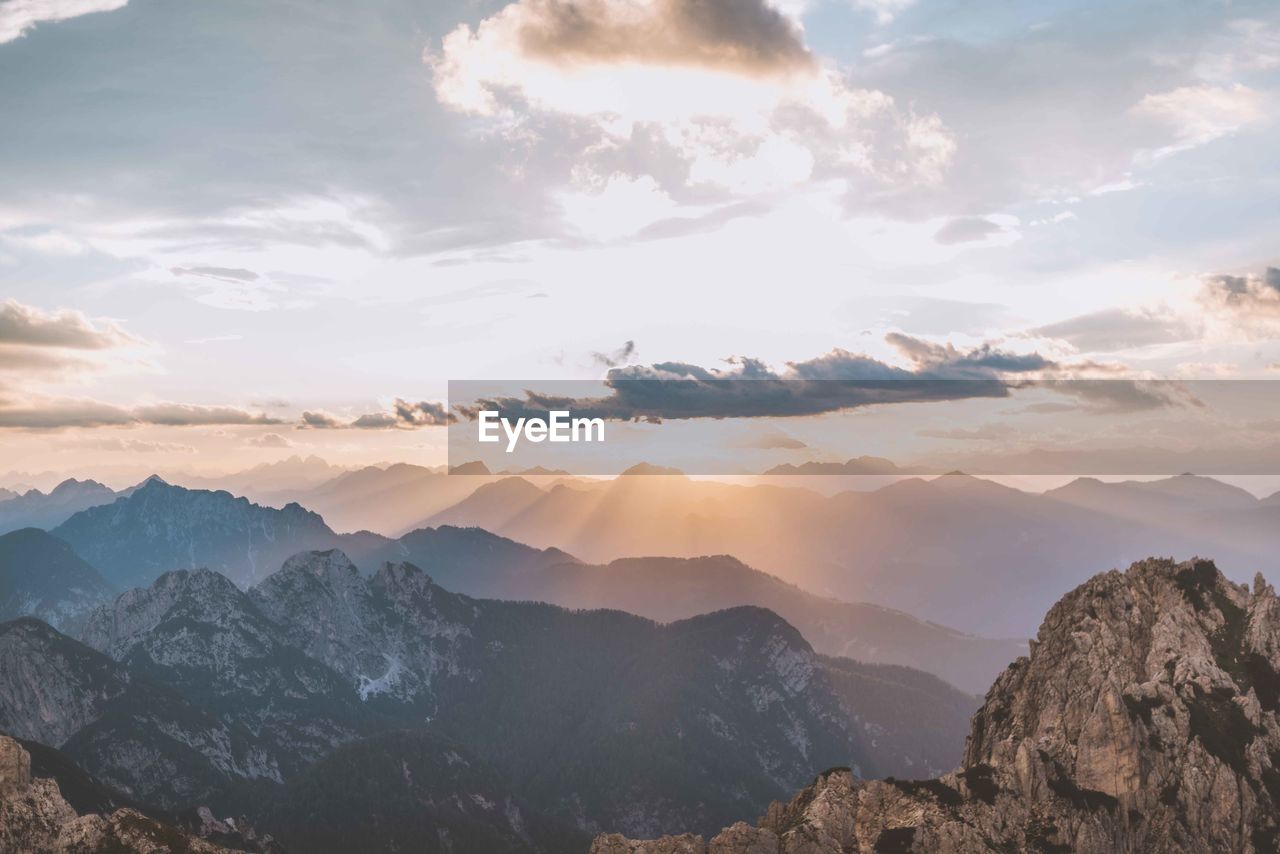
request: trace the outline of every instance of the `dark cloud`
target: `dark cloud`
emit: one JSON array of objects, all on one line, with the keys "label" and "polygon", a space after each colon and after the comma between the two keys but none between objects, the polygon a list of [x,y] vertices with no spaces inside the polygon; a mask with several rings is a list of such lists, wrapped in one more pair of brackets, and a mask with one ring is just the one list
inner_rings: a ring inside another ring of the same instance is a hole
[{"label": "dark cloud", "polygon": [[391,412],[363,414],[351,421],[345,422],[336,416],[322,411],[303,411],[299,429],[364,429],[371,430],[394,429],[413,429],[429,426],[444,426],[455,420],[456,416],[452,415],[443,404],[426,401],[412,402],[397,398]]},{"label": "dark cloud", "polygon": [[396,416],[386,413],[371,413],[360,416],[346,426],[355,429],[388,429],[400,426],[401,422]]},{"label": "dark cloud", "polygon": [[550,410],[569,410],[577,417],[658,422],[667,419],[782,417],[817,415],[876,405],[1008,397],[1018,389],[1043,388],[1078,399],[1087,411],[1105,413],[1199,404],[1180,384],[1112,379],[1075,379],[1076,376],[1112,372],[1113,366],[1089,362],[1063,364],[1036,353],[1018,354],[987,343],[967,351],[893,332],[885,338],[913,364],[908,369],[838,348],[810,360],[787,363],[785,369],[777,372],[758,359],[738,357],[729,360],[730,369],[711,369],[679,362],[611,368],[604,381],[610,394],[597,398],[525,390],[522,396],[485,397],[453,407],[466,418],[475,419],[480,410],[499,410],[506,417],[545,417]]},{"label": "dark cloud", "polygon": [[636,346],[633,340],[627,340],[621,347],[611,353],[593,352],[592,359],[596,364],[612,368],[625,364],[636,354]]},{"label": "dark cloud", "polygon": [[111,322],[100,322],[96,324],[79,312],[68,310],[48,313],[10,299],[0,305],[0,344],[34,347],[51,347],[84,350],[102,350],[139,342]]},{"label": "dark cloud", "polygon": [[950,245],[959,243],[980,241],[1005,231],[1004,227],[992,221],[978,217],[965,217],[950,220],[935,233],[934,238],[938,243]]},{"label": "dark cloud", "polygon": [[896,334],[889,339],[916,364],[911,370],[839,349],[807,361],[788,363],[784,371],[776,372],[755,358],[731,358],[731,369],[710,369],[678,362],[610,369],[604,383],[612,390],[607,397],[584,399],[527,391],[524,398],[508,397],[484,399],[457,409],[472,419],[480,409],[499,409],[509,417],[544,414],[551,409],[569,409],[578,417],[598,417],[615,420],[646,420],[747,417],[780,417],[824,414],[868,405],[1008,396],[1010,387],[1003,375],[1035,372],[1055,365],[1039,355],[1021,356],[987,346],[966,352]]},{"label": "dark cloud", "polygon": [[401,426],[419,427],[424,426],[444,426],[455,420],[455,416],[448,411],[444,404],[425,401],[413,403],[397,398],[394,409],[396,418]]},{"label": "dark cloud", "polygon": [[885,340],[895,347],[915,364],[918,370],[944,373],[953,379],[984,379],[995,373],[1018,374],[1059,370],[1062,366],[1038,353],[1020,354],[1000,349],[988,343],[969,351],[961,351],[949,344],[943,345],[899,333],[889,333]]},{"label": "dark cloud", "polygon": [[1280,317],[1280,268],[1268,267],[1262,275],[1216,275],[1205,278],[1202,295],[1203,301],[1216,308],[1238,313],[1248,319],[1252,316],[1262,316],[1265,320]]},{"label": "dark cloud", "polygon": [[814,61],[794,23],[762,0],[658,0],[644,5],[622,0],[524,0],[504,11],[519,21],[518,37],[521,48],[530,56],[559,63],[641,63],[689,65],[752,73],[771,73],[812,66]]},{"label": "dark cloud", "polygon": [[302,429],[335,429],[345,426],[338,418],[322,411],[304,411],[301,416],[301,420],[298,426]]},{"label": "dark cloud", "polygon": [[1165,310],[1121,309],[1107,309],[1032,329],[1027,334],[1037,337],[1057,339],[1067,342],[1078,351],[1095,352],[1107,352],[1191,340],[1199,334],[1199,330],[1187,319]]}]

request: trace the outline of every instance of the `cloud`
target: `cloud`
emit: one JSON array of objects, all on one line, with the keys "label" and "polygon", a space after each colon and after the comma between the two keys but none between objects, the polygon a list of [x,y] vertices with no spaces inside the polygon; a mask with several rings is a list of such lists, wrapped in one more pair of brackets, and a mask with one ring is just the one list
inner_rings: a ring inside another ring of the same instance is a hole
[{"label": "cloud", "polygon": [[40,23],[61,21],[91,13],[113,11],[124,7],[129,0],[8,0],[0,4],[0,44],[12,41],[24,35]]},{"label": "cloud", "polygon": [[363,414],[350,421],[345,421],[340,417],[324,411],[303,411],[299,429],[366,429],[371,430],[394,429],[415,429],[428,426],[445,426],[456,419],[443,404],[427,401],[411,402],[397,398],[391,412]]},{"label": "cloud", "polygon": [[234,425],[247,424],[278,424],[283,423],[280,419],[261,414],[251,413],[235,407],[217,406],[208,406],[174,403],[166,403],[139,407],[134,410],[135,417],[141,422],[150,424],[172,426]]},{"label": "cloud", "polygon": [[278,307],[277,298],[288,290],[280,284],[266,280],[256,272],[247,269],[215,266],[191,266],[187,267],[172,267],[168,270],[174,277],[194,280],[190,286],[194,291],[199,302],[218,308],[247,311],[263,311]]},{"label": "cloud", "polygon": [[250,270],[238,268],[230,268],[211,266],[198,266],[194,267],[174,267],[169,270],[174,276],[194,276],[234,282],[251,282],[256,281],[260,278],[258,274]]},{"label": "cloud", "polygon": [[523,390],[523,396],[492,396],[453,405],[459,414],[473,421],[481,410],[498,410],[506,418],[546,417],[550,410],[570,410],[574,417],[660,422],[664,420],[812,416],[880,405],[1009,397],[1014,391],[1042,388],[1079,400],[1086,411],[1099,414],[1199,404],[1180,384],[1131,380],[1118,377],[1091,380],[1090,375],[1119,373],[1120,367],[1094,362],[1062,363],[1036,352],[1016,353],[989,342],[967,350],[893,332],[884,339],[912,364],[909,369],[839,348],[812,359],[787,363],[783,370],[775,370],[756,358],[740,357],[728,358],[729,369],[718,369],[677,362],[611,368],[603,382],[610,394],[596,398]]},{"label": "cloud", "polygon": [[611,353],[593,352],[592,359],[598,365],[612,368],[625,364],[636,354],[636,346],[633,340],[627,340],[621,347]]},{"label": "cloud", "polygon": [[985,379],[997,374],[1020,374],[1059,370],[1062,366],[1038,353],[1019,354],[1000,349],[988,343],[968,351],[961,351],[949,344],[943,345],[899,333],[889,333],[885,340],[911,360],[921,372],[945,375],[953,379]]},{"label": "cloud", "polygon": [[[1063,381],[1048,380],[1038,384],[1063,395],[1080,400],[1086,413],[1101,415],[1111,415],[1179,407],[1193,407],[1200,408],[1204,405],[1187,386],[1177,381],[1156,380],[1097,379],[1074,379]],[[1050,410],[1042,408],[1038,412],[1044,413]]]},{"label": "cloud", "polygon": [[1154,152],[1158,157],[1202,145],[1232,133],[1244,126],[1260,119],[1265,115],[1262,95],[1240,83],[1227,87],[1204,84],[1180,87],[1166,92],[1147,95],[1134,108],[1135,113],[1153,118],[1167,126],[1173,133],[1175,142]]},{"label": "cloud", "polygon": [[746,73],[774,73],[812,65],[813,59],[801,38],[798,28],[785,16],[761,0],[657,0],[644,4],[621,0],[524,0],[510,5],[480,25],[474,39],[501,37],[519,45],[526,54],[555,64],[578,65],[641,63],[688,65]]},{"label": "cloud", "polygon": [[878,24],[887,24],[899,13],[913,5],[916,0],[853,0],[853,6],[871,12],[875,17]]},{"label": "cloud", "polygon": [[551,409],[570,409],[576,417],[598,417],[614,420],[813,416],[871,405],[1008,396],[1011,387],[1004,377],[1056,369],[1058,365],[1037,354],[1021,355],[985,346],[967,352],[894,333],[886,339],[913,362],[912,370],[837,348],[815,359],[789,363],[779,372],[752,358],[736,357],[729,360],[730,369],[710,369],[679,362],[613,368],[604,380],[611,393],[607,397],[581,399],[527,391],[524,397],[487,398],[454,408],[470,419],[482,409],[500,409],[506,417],[543,416]]},{"label": "cloud", "polygon": [[141,343],[110,321],[93,322],[80,312],[65,309],[55,312],[49,312],[8,299],[0,307],[0,344],[40,347],[52,347],[85,350],[101,350]]},{"label": "cloud", "polygon": [[299,429],[336,429],[344,426],[342,421],[332,414],[322,411],[302,411]]},{"label": "cloud", "polygon": [[1222,274],[1205,277],[1201,299],[1211,307],[1240,315],[1245,319],[1261,317],[1265,319],[1280,318],[1280,268],[1268,267],[1263,274],[1231,275]]},{"label": "cloud", "polygon": [[1000,224],[981,217],[964,217],[950,220],[934,234],[934,238],[938,243],[949,245],[968,242],[979,242],[1003,233],[1007,230]]},{"label": "cloud", "polygon": [[417,427],[424,426],[444,426],[455,420],[455,416],[448,412],[445,406],[441,403],[422,401],[412,403],[401,399],[397,399],[394,406],[395,416],[398,422],[398,426]]},{"label": "cloud", "polygon": [[74,399],[44,399],[0,406],[0,428],[50,429],[139,425],[186,426],[279,424],[279,420],[233,407],[164,403],[128,408],[92,400]]},{"label": "cloud", "polygon": [[1113,308],[1078,316],[1029,330],[1028,335],[1036,337],[1061,340],[1069,344],[1079,352],[1110,352],[1191,340],[1200,334],[1200,328],[1189,319],[1165,308]]},{"label": "cloud", "polygon": [[[848,190],[875,196],[938,183],[949,166],[956,142],[937,116],[900,108],[888,94],[855,85],[838,67],[816,61],[790,18],[757,0],[661,0],[657,2],[520,0],[472,27],[462,25],[443,40],[440,50],[426,55],[438,101],[447,108],[476,118],[481,131],[524,153],[518,159],[566,162],[565,220],[575,234],[596,235],[602,223],[618,218],[626,228],[609,236],[667,237],[725,223],[745,209],[725,205],[817,181],[844,181]],[[637,194],[644,203],[637,223]]]},{"label": "cloud", "polygon": [[292,443],[283,436],[277,433],[268,433],[250,438],[247,443],[249,446],[263,448],[289,448],[293,447]]}]

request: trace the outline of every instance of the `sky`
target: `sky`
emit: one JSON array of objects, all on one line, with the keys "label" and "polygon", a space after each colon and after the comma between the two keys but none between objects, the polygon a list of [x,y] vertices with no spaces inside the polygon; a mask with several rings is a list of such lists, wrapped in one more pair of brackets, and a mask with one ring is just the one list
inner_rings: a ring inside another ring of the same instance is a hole
[{"label": "sky", "polygon": [[[589,0],[170,3],[151,0],[0,0],[0,470],[129,477],[163,467],[215,473],[312,452],[340,464],[446,461],[449,380],[559,381],[684,376],[802,378],[820,368],[837,377],[962,375],[968,378],[1263,379],[1280,377],[1280,132],[1280,8],[1273,3],[1005,3],[920,0]],[[750,425],[777,464],[853,452],[824,443],[816,417],[762,412]],[[898,434],[951,433],[981,452],[1010,446],[1008,428],[990,429],[992,414],[917,418],[910,405],[877,407]],[[1174,438],[1269,446],[1280,439],[1280,420],[1255,419],[1239,436],[1200,414],[1195,431]],[[1127,439],[1078,399],[1070,433],[1081,440]]]}]

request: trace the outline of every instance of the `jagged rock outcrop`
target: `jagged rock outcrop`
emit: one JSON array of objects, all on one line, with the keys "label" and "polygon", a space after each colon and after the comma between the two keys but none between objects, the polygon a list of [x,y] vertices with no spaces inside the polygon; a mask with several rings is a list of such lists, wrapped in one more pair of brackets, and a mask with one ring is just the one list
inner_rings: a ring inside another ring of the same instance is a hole
[{"label": "jagged rock outcrop", "polygon": [[133,809],[122,808],[106,816],[96,814],[78,815],[62,796],[56,782],[46,778],[32,779],[30,775],[31,757],[17,741],[0,735],[0,851],[27,854],[92,854],[96,852],[130,852],[134,854],[169,854],[180,851],[189,854],[221,854],[232,851],[150,818]]},{"label": "jagged rock outcrop", "polygon": [[686,850],[699,854],[844,854],[848,852],[947,852],[1018,851],[1105,854],[1112,852],[1274,852],[1280,842],[1280,601],[1259,575],[1252,589],[1228,582],[1210,561],[1175,562],[1155,559],[1097,576],[1069,594],[1049,611],[1028,658],[1019,659],[999,677],[973,721],[962,768],[934,780],[863,782],[846,769],[827,771],[789,803],[775,803],[756,827],[737,824],[710,840],[682,850],[666,840],[639,841],[604,835],[593,844],[593,854],[641,854]]}]

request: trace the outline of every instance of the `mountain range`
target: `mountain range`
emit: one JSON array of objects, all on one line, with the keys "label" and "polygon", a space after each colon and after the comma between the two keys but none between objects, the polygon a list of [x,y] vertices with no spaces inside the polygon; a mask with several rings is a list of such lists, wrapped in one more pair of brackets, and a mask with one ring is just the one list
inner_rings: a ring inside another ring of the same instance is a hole
[{"label": "mountain range", "polygon": [[1145,483],[1107,483],[1086,478],[1041,495],[957,474],[926,480],[913,477],[871,492],[842,492],[828,497],[796,486],[738,485],[673,476],[619,477],[606,482],[562,481],[548,488],[510,478],[485,484],[456,505],[423,520],[423,525],[474,525],[534,546],[555,545],[590,563],[605,563],[623,557],[730,554],[748,564],[811,591],[845,600],[874,602],[969,632],[991,637],[1021,637],[1035,631],[1035,615],[1044,612],[1060,594],[1097,572],[1124,565],[1150,554],[1180,555],[1213,553],[1229,576],[1246,579],[1254,570],[1272,571],[1280,554],[1280,505],[1210,479],[1186,475]]},{"label": "mountain range", "polygon": [[118,493],[106,486],[93,480],[66,479],[60,483],[47,494],[33,488],[19,494],[0,489],[0,534],[28,527],[48,529],[60,524],[72,515],[85,509],[114,501]]},{"label": "mountain range", "polygon": [[[480,799],[424,818],[453,834],[494,834],[522,850],[557,850],[553,841],[613,827],[644,834],[682,825],[705,827],[753,812],[833,761],[853,764],[869,776],[946,768],[958,758],[964,722],[977,700],[926,674],[819,657],[793,627],[761,608],[735,608],[664,625],[617,611],[571,611],[544,604],[479,600],[444,590],[412,564],[388,564],[366,577],[339,551],[301,553],[247,592],[211,570],[169,572],[147,588],[129,591],[87,616],[78,642],[29,617],[0,626],[0,730],[58,747],[94,777],[139,800],[170,809],[205,801],[262,820],[278,817],[284,840],[310,838],[295,818],[332,793],[312,769],[324,762],[376,765],[367,778],[373,791],[403,779],[405,771],[383,739],[409,739],[426,794],[436,790],[452,744],[467,767],[456,770]],[[922,741],[912,735],[927,725],[938,737]]]},{"label": "mountain range", "polygon": [[[414,530],[395,540],[368,532],[337,534],[319,516],[293,504],[277,510],[219,491],[189,490],[152,477],[116,502],[79,513],[52,531],[102,572],[108,584],[120,589],[149,584],[164,571],[210,567],[245,588],[261,580],[266,572],[298,551],[340,548],[370,573],[384,563],[406,561],[421,567],[444,588],[482,598],[543,601],[575,608],[618,608],[666,623],[741,604],[772,608],[794,626],[823,654],[856,657],[865,662],[906,665],[934,673],[968,691],[979,692],[1023,648],[1020,641],[991,641],[920,620],[890,609],[816,596],[727,557],[693,560],[618,561],[606,566],[585,565],[556,547],[533,548],[479,529],[444,526]],[[542,491],[524,479],[514,478],[493,483],[494,488]],[[483,487],[475,494],[483,498],[491,487]]]}]

